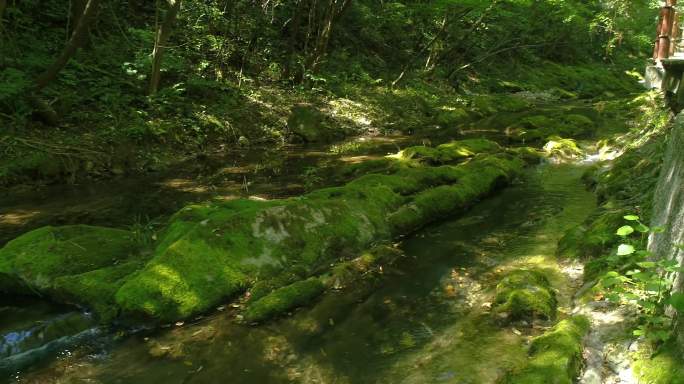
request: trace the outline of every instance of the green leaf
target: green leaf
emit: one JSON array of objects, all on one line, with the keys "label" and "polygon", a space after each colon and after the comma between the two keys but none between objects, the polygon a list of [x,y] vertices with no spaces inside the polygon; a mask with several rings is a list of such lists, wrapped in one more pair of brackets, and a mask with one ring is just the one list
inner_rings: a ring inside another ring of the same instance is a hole
[{"label": "green leaf", "polygon": [[671,297],[667,300],[667,304],[671,305],[674,308],[680,313],[684,313],[684,293],[675,293],[671,295]]},{"label": "green leaf", "polygon": [[617,254],[617,255],[622,256],[630,255],[634,253],[635,252],[635,248],[631,245],[627,244],[622,244],[618,247]]},{"label": "green leaf", "polygon": [[628,221],[638,221],[640,219],[639,216],[633,215],[628,215],[624,216],[624,219]]},{"label": "green leaf", "polygon": [[657,265],[656,264],[655,262],[648,261],[646,262],[640,262],[636,264],[639,266],[639,267],[648,269],[653,268]]},{"label": "green leaf", "polygon": [[625,237],[633,233],[634,233],[634,228],[631,226],[627,225],[621,227],[617,230],[616,234],[620,236]]},{"label": "green leaf", "polygon": [[648,233],[650,230],[651,229],[647,226],[643,224],[639,223],[636,227],[636,230],[639,232],[644,233]]}]

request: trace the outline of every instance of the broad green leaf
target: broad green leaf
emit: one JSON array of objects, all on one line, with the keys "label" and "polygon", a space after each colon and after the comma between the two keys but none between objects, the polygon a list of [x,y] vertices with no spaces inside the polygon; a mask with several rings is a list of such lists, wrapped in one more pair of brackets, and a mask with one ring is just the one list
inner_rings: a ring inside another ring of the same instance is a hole
[{"label": "broad green leaf", "polygon": [[639,267],[648,269],[653,268],[657,265],[656,264],[655,262],[647,261],[645,262],[640,262],[636,264],[639,266]]},{"label": "broad green leaf", "polygon": [[647,226],[643,224],[639,223],[636,227],[636,230],[639,232],[644,233],[648,233],[650,230],[651,229]]},{"label": "broad green leaf", "polygon": [[633,215],[628,215],[624,216],[624,219],[628,221],[638,221],[640,219],[639,216]]},{"label": "broad green leaf", "polygon": [[635,248],[631,245],[627,244],[622,244],[618,247],[617,254],[620,256],[630,255],[634,253],[635,252]]},{"label": "broad green leaf", "polygon": [[680,313],[684,313],[684,293],[675,293],[671,295],[671,297],[667,300],[667,304],[671,305],[674,308]]},{"label": "broad green leaf", "polygon": [[633,233],[634,233],[634,228],[631,226],[627,225],[622,227],[617,230],[616,234],[620,236],[625,237]]}]

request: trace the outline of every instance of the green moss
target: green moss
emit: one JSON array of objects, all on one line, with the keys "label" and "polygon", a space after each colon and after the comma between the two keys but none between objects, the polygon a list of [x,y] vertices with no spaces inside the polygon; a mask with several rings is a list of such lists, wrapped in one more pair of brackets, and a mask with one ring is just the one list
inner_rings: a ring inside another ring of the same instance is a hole
[{"label": "green moss", "polygon": [[391,264],[403,255],[402,251],[394,247],[383,245],[375,247],[359,256],[351,260],[341,262],[335,265],[331,272],[329,280],[332,287],[341,288],[352,284],[363,276],[365,276],[375,268],[387,264]]},{"label": "green moss", "polygon": [[458,179],[458,183],[454,185],[444,185],[428,189],[415,195],[413,199],[388,217],[393,232],[397,235],[408,233],[421,227],[430,222],[447,216],[465,208],[479,198],[494,190],[499,186],[506,184],[522,169],[523,163],[518,159],[502,155],[488,157],[478,162],[471,163],[462,168],[456,168],[456,170],[465,170]]},{"label": "green moss", "polygon": [[463,108],[453,107],[449,108],[443,107],[445,108],[440,109],[436,117],[436,123],[443,127],[452,127],[467,122],[469,119],[469,115],[467,111]]},{"label": "green moss", "polygon": [[10,242],[0,250],[0,291],[24,293],[26,289],[44,293],[49,292],[57,278],[66,276],[79,274],[110,266],[127,260],[138,253],[137,247],[130,232],[121,230],[80,225],[59,227],[45,227],[29,232]]},{"label": "green moss", "polygon": [[542,160],[544,158],[543,153],[536,149],[531,147],[518,147],[512,148],[507,149],[507,152],[513,154],[513,155],[522,159],[529,164],[539,164]]},{"label": "green moss", "polygon": [[250,323],[263,321],[285,313],[295,308],[307,304],[325,291],[325,285],[317,278],[310,278],[275,290],[264,297],[249,304],[244,314],[245,320]]},{"label": "green moss", "polygon": [[554,318],[557,304],[556,300],[555,293],[551,287],[550,282],[542,272],[534,270],[522,270],[515,270],[507,274],[496,287],[496,296],[494,308],[495,313],[504,314],[508,320],[533,320],[537,318],[550,319]]},{"label": "green moss", "polygon": [[473,97],[470,101],[470,105],[471,109],[481,116],[492,115],[498,113],[508,112],[507,113],[524,111],[530,107],[530,102],[521,97],[519,97],[512,95],[500,94],[498,95],[480,95]]},{"label": "green moss", "polygon": [[94,310],[102,321],[106,322],[115,318],[119,312],[115,302],[115,294],[131,274],[141,268],[142,264],[139,260],[99,269],[81,274],[61,277],[55,279],[54,288],[54,296],[59,298],[60,301],[74,303],[85,306]]},{"label": "green moss", "polygon": [[578,147],[576,141],[572,139],[568,139],[562,138],[558,136],[550,136],[548,142],[544,146],[544,150],[548,156],[563,159],[574,159],[579,157],[583,155],[583,151]]},{"label": "green moss", "polygon": [[452,142],[440,145],[434,148],[423,146],[418,146],[410,147],[400,152],[396,155],[390,156],[390,158],[397,158],[403,160],[416,160],[435,165],[444,164],[448,164],[472,157],[479,153],[493,153],[501,151],[501,147],[496,143],[492,141],[484,139],[469,139],[465,140],[453,141]]},{"label": "green moss", "polygon": [[589,117],[578,114],[558,114],[554,114],[529,116],[517,121],[506,129],[507,134],[512,140],[530,142],[544,140],[552,136],[559,136],[573,138],[582,137],[590,134],[595,125],[593,121]]},{"label": "green moss", "polygon": [[[0,275],[4,286],[26,291],[20,282],[27,281],[32,289],[52,289],[61,300],[88,305],[109,317],[120,311],[125,317],[173,321],[208,311],[227,298],[233,297],[253,286],[256,298],[284,285],[327,269],[338,260],[352,259],[378,241],[387,241],[466,207],[510,180],[523,168],[525,162],[510,154],[478,154],[465,163],[435,167],[416,164],[398,167],[388,174],[373,173],[362,176],[342,187],[324,189],[296,198],[268,201],[242,199],[191,205],[177,212],[159,235],[159,241],[147,256],[129,259],[134,247],[129,232],[89,227],[47,228],[33,232],[7,245],[1,252],[12,257],[0,258]],[[484,140],[472,140],[445,145],[441,150],[474,155],[475,151],[499,151],[498,145]],[[412,216],[403,214],[411,206],[419,207],[419,214]],[[53,280],[63,277],[56,286]],[[44,260],[45,253],[52,256]]]},{"label": "green moss", "polygon": [[564,384],[573,384],[580,372],[582,364],[582,340],[589,328],[589,321],[584,316],[576,316],[560,322],[550,331],[534,339],[530,347],[530,359],[525,367],[508,375],[504,382],[511,384],[545,384],[549,383]]},{"label": "green moss", "polygon": [[647,351],[640,351],[633,365],[635,373],[640,383],[647,384],[684,384],[684,360],[682,352],[678,349],[676,343],[673,341],[662,346],[656,352],[652,354]]}]

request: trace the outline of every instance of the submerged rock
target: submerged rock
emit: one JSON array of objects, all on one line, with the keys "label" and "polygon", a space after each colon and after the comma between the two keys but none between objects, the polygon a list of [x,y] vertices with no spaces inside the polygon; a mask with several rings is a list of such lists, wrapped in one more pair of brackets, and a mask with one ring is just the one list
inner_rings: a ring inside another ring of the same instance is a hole
[{"label": "submerged rock", "polygon": [[[244,199],[191,205],[179,211],[169,221],[154,249],[140,254],[131,233],[112,229],[81,226],[57,228],[47,227],[25,234],[0,250],[0,290],[47,295],[57,300],[80,304],[95,309],[106,321],[122,314],[128,319],[142,318],[168,322],[186,318],[211,310],[223,301],[244,291],[258,281],[269,281],[274,284],[264,285],[262,300],[282,294],[277,288],[326,271],[336,260],[356,257],[375,242],[392,239],[466,207],[512,179],[524,167],[524,161],[509,153],[477,154],[471,149],[473,159],[465,163],[432,167],[416,163],[395,167],[386,174],[369,173],[341,187],[319,190],[297,198],[268,201]],[[287,309],[300,304],[298,297],[289,304],[276,305]],[[487,148],[497,148],[496,144],[485,143]],[[455,143],[451,147],[460,148],[466,145]],[[262,315],[253,314],[253,320],[261,319]],[[253,309],[252,313],[270,311]]]}]

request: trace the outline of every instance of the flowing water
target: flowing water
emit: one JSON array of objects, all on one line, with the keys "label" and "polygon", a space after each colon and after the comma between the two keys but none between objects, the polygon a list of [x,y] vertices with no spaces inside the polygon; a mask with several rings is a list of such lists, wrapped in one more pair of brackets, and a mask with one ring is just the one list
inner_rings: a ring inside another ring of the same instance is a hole
[{"label": "flowing water", "polygon": [[[13,373],[8,383],[159,383],[174,384],[197,383],[491,383],[525,359],[525,345],[532,336],[542,331],[539,327],[517,328],[500,324],[489,310],[493,289],[502,273],[511,268],[528,266],[547,269],[559,293],[561,306],[568,305],[573,282],[560,272],[554,256],[557,241],[568,228],[582,222],[595,206],[594,195],[585,189],[580,179],[584,166],[565,164],[545,164],[529,169],[521,180],[454,219],[426,228],[400,242],[406,257],[387,270],[379,283],[368,282],[327,294],[311,308],[299,310],[290,317],[257,327],[235,324],[231,308],[222,308],[214,314],[194,322],[123,337],[91,335],[90,341],[66,347],[58,358],[45,358],[30,369]],[[0,338],[36,327],[29,317],[26,322],[12,321],[0,328]],[[76,327],[68,333],[76,337],[83,332]]]}]

